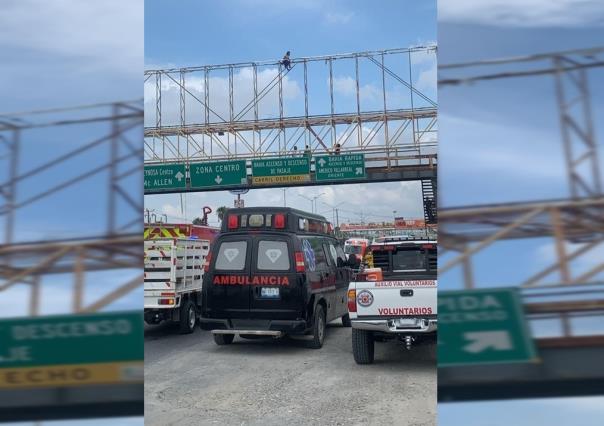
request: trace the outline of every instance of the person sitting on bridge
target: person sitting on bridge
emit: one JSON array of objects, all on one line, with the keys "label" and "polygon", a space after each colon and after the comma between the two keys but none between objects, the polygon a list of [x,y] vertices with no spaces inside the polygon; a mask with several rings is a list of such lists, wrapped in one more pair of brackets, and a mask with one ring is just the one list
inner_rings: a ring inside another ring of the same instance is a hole
[{"label": "person sitting on bridge", "polygon": [[287,71],[291,70],[291,64],[290,55],[290,51],[287,51],[282,60],[281,63]]}]

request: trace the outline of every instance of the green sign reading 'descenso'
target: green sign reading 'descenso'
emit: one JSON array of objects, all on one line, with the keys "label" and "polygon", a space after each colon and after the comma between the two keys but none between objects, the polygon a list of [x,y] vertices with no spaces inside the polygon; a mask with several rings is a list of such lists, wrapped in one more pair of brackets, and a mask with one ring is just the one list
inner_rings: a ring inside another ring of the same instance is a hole
[{"label": "green sign reading 'descenso'", "polygon": [[310,159],[307,157],[289,157],[287,158],[273,158],[258,160],[252,160],[252,183],[256,185],[286,183],[305,182],[310,181]]},{"label": "green sign reading 'descenso'", "polygon": [[118,313],[104,313],[89,315],[68,315],[0,320],[0,369],[15,367],[26,367],[47,365],[94,363],[120,361],[135,361],[144,359],[143,338],[143,325],[142,312],[122,312]]},{"label": "green sign reading 'descenso'", "polygon": [[498,288],[498,289],[438,292],[438,318],[439,322],[438,339],[438,366],[469,364],[527,362],[534,360],[536,355],[531,336],[525,320],[517,288]]}]

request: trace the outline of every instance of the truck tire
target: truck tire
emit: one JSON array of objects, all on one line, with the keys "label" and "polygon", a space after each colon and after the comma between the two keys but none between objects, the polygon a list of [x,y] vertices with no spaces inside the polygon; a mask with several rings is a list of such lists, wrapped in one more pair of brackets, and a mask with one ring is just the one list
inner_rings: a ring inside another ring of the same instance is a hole
[{"label": "truck tire", "polygon": [[317,304],[313,317],[312,334],[312,338],[309,342],[308,346],[312,349],[318,349],[322,348],[324,340],[326,328],[325,314],[323,306],[321,304]]},{"label": "truck tire", "polygon": [[357,364],[371,364],[374,360],[374,337],[371,331],[364,330],[352,329],[352,346],[354,358]]},{"label": "truck tire", "polygon": [[341,317],[343,327],[351,327],[351,322],[349,314],[347,312],[347,314]]},{"label": "truck tire", "polygon": [[233,342],[235,335],[233,334],[214,334],[213,336],[216,344],[221,346],[230,344]]},{"label": "truck tire", "polygon": [[196,308],[194,304],[191,300],[187,300],[181,307],[179,321],[179,330],[181,334],[189,334],[193,332],[197,323],[197,312]]}]

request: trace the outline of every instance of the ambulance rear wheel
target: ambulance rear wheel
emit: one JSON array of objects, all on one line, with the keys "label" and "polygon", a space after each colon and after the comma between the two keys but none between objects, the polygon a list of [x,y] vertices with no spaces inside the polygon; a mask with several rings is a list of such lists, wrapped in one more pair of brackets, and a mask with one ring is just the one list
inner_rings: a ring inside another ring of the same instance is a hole
[{"label": "ambulance rear wheel", "polygon": [[181,334],[189,334],[193,332],[195,328],[197,321],[197,313],[196,308],[194,304],[191,300],[187,300],[181,307],[179,322],[179,329]]},{"label": "ambulance rear wheel", "polygon": [[234,339],[235,335],[233,334],[213,334],[214,340],[217,345],[227,345],[232,343]]},{"label": "ambulance rear wheel", "polygon": [[313,349],[318,349],[322,348],[324,340],[326,328],[325,314],[323,306],[320,304],[318,304],[315,309],[313,320],[313,331],[312,338],[309,343],[309,347]]}]

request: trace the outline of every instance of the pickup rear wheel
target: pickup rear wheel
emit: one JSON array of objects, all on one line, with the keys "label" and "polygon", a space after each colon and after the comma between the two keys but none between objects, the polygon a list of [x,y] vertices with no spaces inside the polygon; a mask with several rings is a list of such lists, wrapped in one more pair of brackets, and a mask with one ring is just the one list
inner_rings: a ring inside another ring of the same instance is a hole
[{"label": "pickup rear wheel", "polygon": [[371,364],[374,360],[374,337],[372,332],[366,330],[352,329],[352,346],[354,358],[357,364]]},{"label": "pickup rear wheel", "polygon": [[349,314],[347,312],[347,314],[341,317],[343,327],[351,327],[351,322]]},{"label": "pickup rear wheel", "polygon": [[324,309],[322,305],[318,304],[315,309],[313,317],[313,331],[312,338],[309,342],[309,347],[313,349],[320,349],[323,345],[325,334],[326,325],[325,318],[325,314]]},{"label": "pickup rear wheel", "polygon": [[234,339],[235,335],[233,334],[213,334],[214,340],[217,345],[227,345],[232,343]]},{"label": "pickup rear wheel", "polygon": [[179,322],[179,330],[181,334],[189,334],[193,332],[195,328],[197,321],[197,312],[196,308],[194,304],[191,300],[187,300],[181,307]]}]

